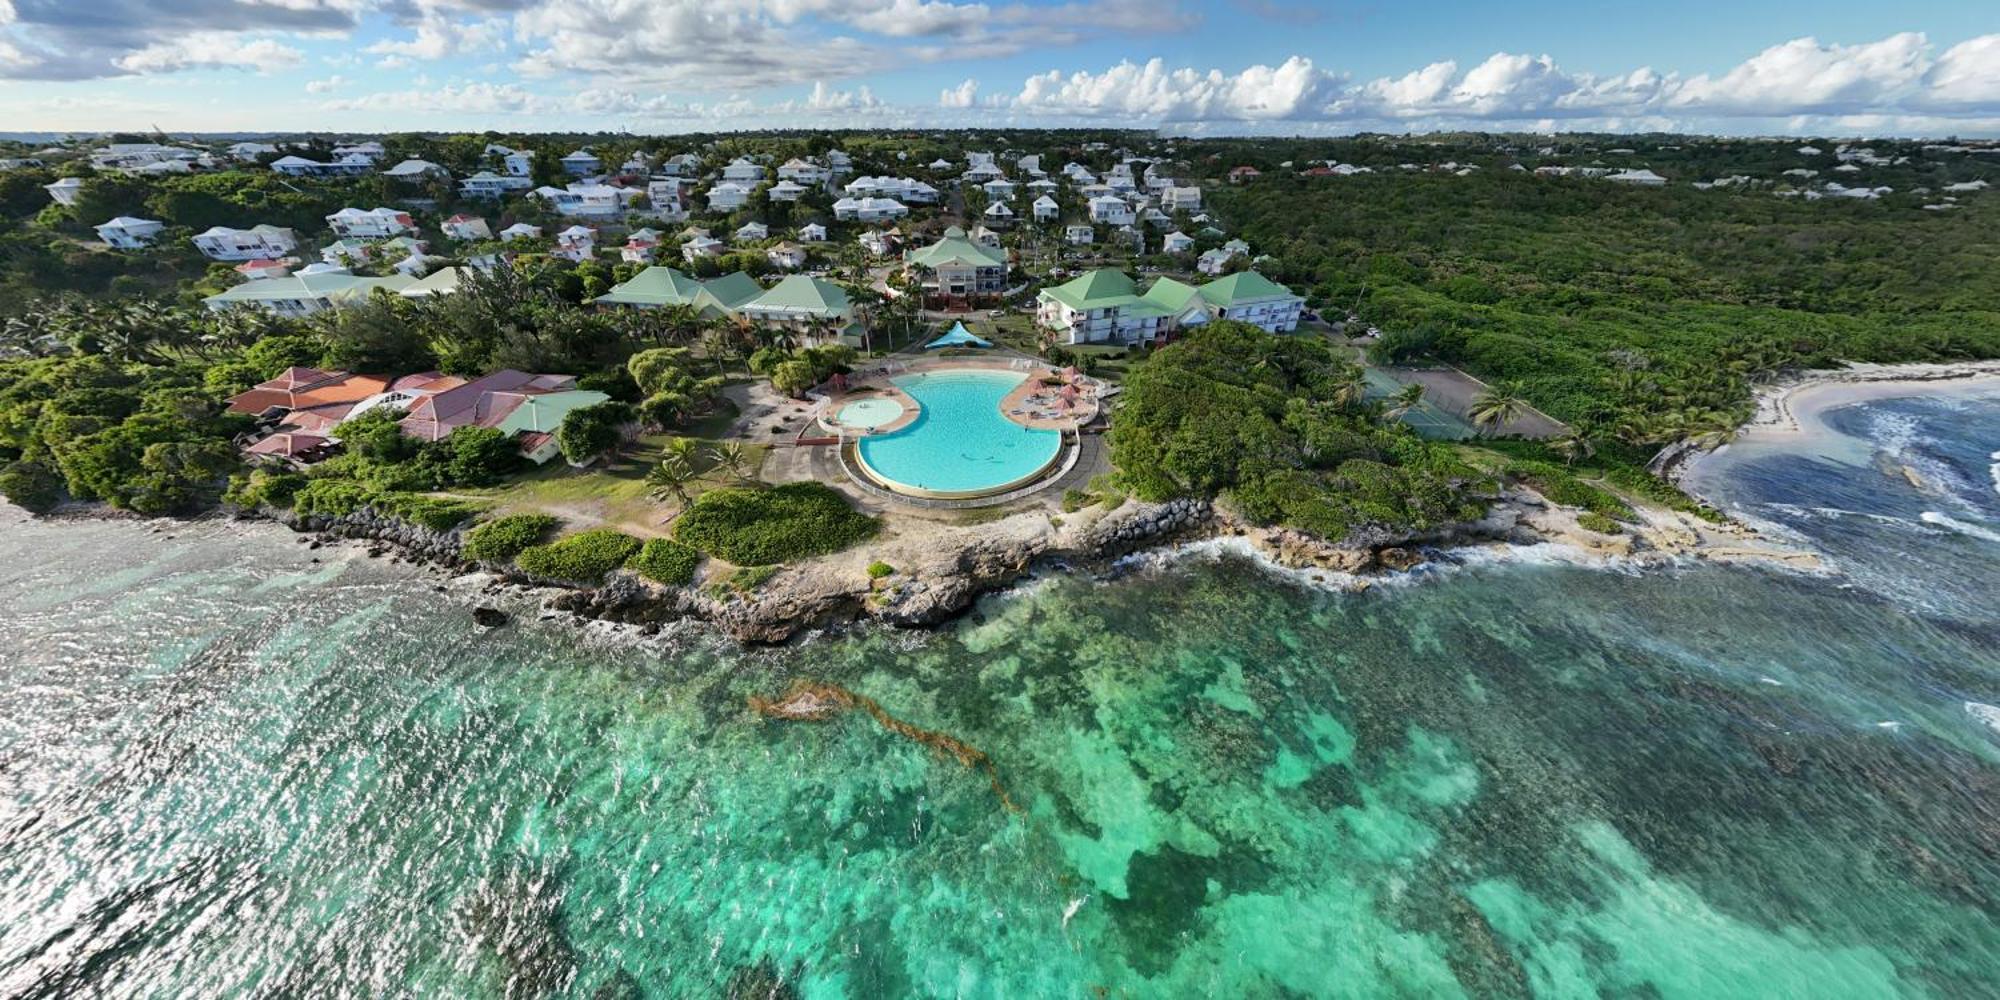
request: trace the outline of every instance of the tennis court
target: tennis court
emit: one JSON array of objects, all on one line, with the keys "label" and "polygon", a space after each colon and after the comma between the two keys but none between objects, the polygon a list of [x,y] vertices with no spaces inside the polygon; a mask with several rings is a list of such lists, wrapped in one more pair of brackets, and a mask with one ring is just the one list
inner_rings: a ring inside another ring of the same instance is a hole
[{"label": "tennis court", "polygon": [[[1419,436],[1429,440],[1464,440],[1475,436],[1477,430],[1468,421],[1440,408],[1429,399],[1427,390],[1426,398],[1401,416],[1402,422],[1411,427]],[[1364,372],[1368,399],[1386,399],[1394,394],[1406,384],[1376,368],[1365,368]]]}]

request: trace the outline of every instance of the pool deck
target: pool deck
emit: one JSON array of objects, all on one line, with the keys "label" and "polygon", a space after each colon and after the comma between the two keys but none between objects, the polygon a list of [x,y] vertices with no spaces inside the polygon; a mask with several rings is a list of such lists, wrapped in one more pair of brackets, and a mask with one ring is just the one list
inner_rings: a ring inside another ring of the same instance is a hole
[{"label": "pool deck", "polygon": [[[892,382],[902,375],[965,370],[1001,371],[1025,375],[1024,380],[1000,401],[1001,415],[1017,425],[1036,430],[1075,431],[1097,418],[1103,384],[1086,376],[1068,377],[1061,370],[1041,363],[1024,368],[1004,360],[973,358],[942,358],[913,363],[893,372],[879,364],[855,370],[848,378],[846,390],[829,394],[822,411],[822,422],[837,429],[836,415],[845,404],[865,398],[893,398],[904,405],[904,413],[894,421],[868,429],[847,427],[846,431],[877,435],[892,433],[912,424],[921,411],[916,401]],[[1060,379],[1077,387],[1078,397],[1069,410],[1061,407],[1061,385],[1043,385],[1045,378]]]}]

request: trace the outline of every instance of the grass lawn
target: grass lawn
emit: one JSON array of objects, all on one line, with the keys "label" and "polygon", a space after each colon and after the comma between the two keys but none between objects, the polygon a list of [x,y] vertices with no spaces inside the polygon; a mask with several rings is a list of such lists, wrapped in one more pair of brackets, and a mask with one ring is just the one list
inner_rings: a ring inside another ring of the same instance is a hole
[{"label": "grass lawn", "polygon": [[[691,426],[686,434],[644,435],[612,460],[602,460],[588,469],[574,469],[558,458],[497,488],[456,491],[451,495],[473,497],[492,503],[496,514],[532,512],[550,514],[564,519],[567,532],[598,526],[612,526],[644,538],[667,535],[666,517],[674,513],[673,501],[659,502],[649,496],[644,477],[663,457],[665,445],[676,436],[691,436],[708,445],[715,443],[712,435],[726,428],[735,415],[732,406]],[[711,489],[741,483],[732,472],[704,454],[695,463],[699,478],[688,486],[692,497]],[[769,445],[745,444],[744,476],[754,480],[768,452]]]}]

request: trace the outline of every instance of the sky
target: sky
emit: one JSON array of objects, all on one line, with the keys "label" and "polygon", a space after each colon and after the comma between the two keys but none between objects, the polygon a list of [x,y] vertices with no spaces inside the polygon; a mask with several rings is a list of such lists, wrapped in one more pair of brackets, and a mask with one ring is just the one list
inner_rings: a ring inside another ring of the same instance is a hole
[{"label": "sky", "polygon": [[786,127],[1118,126],[1192,134],[1334,134],[1451,129],[2000,137],[2000,1],[1690,0],[1625,4],[1259,0],[83,0],[0,0],[0,131],[345,131],[450,130],[686,132]]}]

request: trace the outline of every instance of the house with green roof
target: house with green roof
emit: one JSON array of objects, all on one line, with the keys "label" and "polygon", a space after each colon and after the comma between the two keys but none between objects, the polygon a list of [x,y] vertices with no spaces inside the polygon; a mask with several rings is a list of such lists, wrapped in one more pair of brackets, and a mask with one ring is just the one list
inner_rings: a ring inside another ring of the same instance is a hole
[{"label": "house with green roof", "polygon": [[337,271],[251,280],[205,298],[203,303],[213,312],[223,312],[237,308],[254,308],[285,316],[302,316],[364,302],[377,288],[395,295],[415,282],[411,277],[399,274],[386,277],[363,277]]},{"label": "house with green roof", "polygon": [[962,229],[951,226],[937,243],[905,253],[905,269],[920,282],[927,305],[947,307],[965,306],[997,296],[1004,291],[1008,263],[1005,251],[970,239]]},{"label": "house with green roof", "polygon": [[836,283],[805,275],[791,275],[740,308],[743,316],[752,322],[791,328],[810,342],[838,341],[859,347],[862,331],[845,291]]},{"label": "house with green roof", "polygon": [[763,293],[763,289],[747,273],[737,272],[703,282],[671,267],[657,265],[646,268],[629,280],[613,286],[607,293],[592,300],[595,305],[635,308],[656,308],[685,305],[711,317],[733,315],[745,304]]},{"label": "house with green roof", "polygon": [[1132,278],[1116,270],[1098,270],[1085,273],[1061,285],[1043,290],[1038,297],[1037,322],[1063,344],[1148,342],[1215,319],[1228,319],[1251,323],[1272,333],[1294,330],[1303,310],[1303,300],[1285,288],[1253,272],[1244,272],[1198,286],[1163,276],[1142,293]]}]

